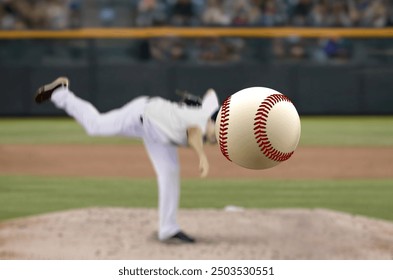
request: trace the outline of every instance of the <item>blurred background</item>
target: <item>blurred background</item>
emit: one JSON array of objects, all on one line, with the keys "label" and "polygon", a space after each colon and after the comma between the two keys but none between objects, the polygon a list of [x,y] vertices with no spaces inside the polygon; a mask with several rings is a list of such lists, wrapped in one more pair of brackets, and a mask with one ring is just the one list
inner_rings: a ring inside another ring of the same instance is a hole
[{"label": "blurred background", "polygon": [[[264,86],[273,88],[290,97],[302,115],[368,115],[393,114],[393,0],[138,0],[0,0],[0,81],[1,89],[0,116],[20,116],[65,115],[50,104],[46,106],[36,106],[32,100],[35,90],[41,85],[61,75],[70,77],[72,90],[78,95],[91,101],[102,111],[113,109],[140,95],[157,95],[176,100],[175,89],[182,89],[201,95],[210,87],[215,88],[221,99],[241,89],[251,86]],[[119,38],[104,36],[100,39],[100,30],[109,30],[138,29],[152,28],[190,28],[187,36],[168,35]],[[213,27],[260,30],[261,36],[213,36],[208,30]],[[91,36],[84,37],[40,36],[32,31],[63,31],[84,31]],[[341,29],[365,32],[360,36],[343,36],[334,32]],[[275,36],[273,32],[285,28],[292,28],[291,36]],[[192,36],[194,28],[201,28],[207,36]],[[308,28],[311,32],[306,36],[298,35],[299,28]],[[373,35],[381,30],[387,30],[387,36]],[[315,28],[323,28],[323,32],[315,34]]]},{"label": "blurred background", "polygon": [[[197,258],[200,251],[208,258],[257,258],[260,252],[273,259],[372,259],[392,259],[392,235],[390,230],[393,214],[393,0],[0,0],[0,258],[83,259],[76,246],[94,258],[143,258],[142,251],[148,258],[161,259],[157,252],[164,252],[174,258]],[[298,149],[292,159],[269,170],[247,170],[227,161],[217,147],[206,147],[211,169],[208,179],[200,180],[194,152],[186,149],[179,150],[182,173],[181,208],[189,208],[184,217],[186,231],[205,241],[184,253],[176,248],[155,248],[155,253],[146,248],[152,245],[153,224],[142,209],[158,207],[154,171],[140,142],[121,138],[88,137],[78,124],[50,103],[39,106],[33,101],[37,88],[60,76],[69,76],[73,92],[90,101],[102,112],[117,108],[139,95],[160,96],[177,101],[176,90],[186,90],[202,96],[208,88],[215,88],[222,102],[227,96],[247,87],[260,86],[273,88],[290,97],[301,115],[302,133]],[[207,209],[225,210],[227,206],[258,210],[284,209],[276,216],[270,212],[256,218],[255,214],[225,213],[228,223],[215,212],[201,212]],[[61,216],[41,216],[36,220],[5,221],[45,213]],[[358,223],[362,217],[387,220],[389,225],[374,221]],[[87,212],[53,213],[59,211],[88,208]],[[123,226],[133,217],[143,217],[129,224],[130,230]],[[352,216],[339,216],[329,210],[343,212]],[[328,244],[325,251],[320,244]],[[103,212],[94,212],[103,206]],[[97,229],[102,224],[106,230]]]}]

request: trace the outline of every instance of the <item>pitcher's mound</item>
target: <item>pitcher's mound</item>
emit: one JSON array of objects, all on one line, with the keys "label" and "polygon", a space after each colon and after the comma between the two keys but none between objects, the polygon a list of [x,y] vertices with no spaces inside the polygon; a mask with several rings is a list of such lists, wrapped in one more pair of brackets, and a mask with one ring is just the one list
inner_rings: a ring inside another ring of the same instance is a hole
[{"label": "pitcher's mound", "polygon": [[271,210],[244,210],[231,208],[236,211],[212,210],[180,210],[179,221],[185,232],[197,238],[197,243],[190,245],[171,245],[159,243],[155,236],[157,220],[156,209],[93,208],[54,213],[0,223],[0,259],[393,259],[393,223],[320,209],[313,210],[299,209]]}]

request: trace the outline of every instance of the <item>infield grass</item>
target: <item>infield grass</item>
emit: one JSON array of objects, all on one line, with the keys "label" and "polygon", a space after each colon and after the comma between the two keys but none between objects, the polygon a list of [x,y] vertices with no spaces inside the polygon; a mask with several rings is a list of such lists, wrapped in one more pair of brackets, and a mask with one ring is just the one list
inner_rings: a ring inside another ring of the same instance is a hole
[{"label": "infield grass", "polygon": [[376,117],[364,116],[355,117],[351,116],[345,117],[329,116],[331,117],[305,117],[301,118],[302,130],[300,145],[311,146],[361,146],[365,147],[370,146],[393,146],[393,116],[374,116]]},{"label": "infield grass", "polygon": [[1,134],[0,135],[0,144],[89,144],[124,144],[137,143],[140,142],[129,138],[119,137],[91,137],[86,134],[81,126],[72,119],[70,118],[62,118],[57,118],[6,118],[0,119]]},{"label": "infield grass", "polygon": [[[182,188],[181,208],[215,208],[222,209],[226,206],[231,205],[248,208],[324,208],[393,221],[393,180],[247,180],[210,180],[191,179],[183,181]],[[12,176],[0,176],[0,220],[76,208],[97,207],[113,207],[146,208],[157,207],[157,193],[155,179],[132,179],[116,178],[112,179],[82,178],[54,178],[27,176],[20,177]]]},{"label": "infield grass", "polygon": [[[228,205],[233,205],[249,208],[326,208],[393,221],[393,172],[391,180],[239,180],[183,180],[181,206],[187,208],[222,208]],[[157,207],[157,193],[154,179],[139,180],[119,178],[62,178],[31,176],[10,176],[3,174],[0,178],[0,220],[76,208],[95,207]],[[384,117],[301,117],[302,133],[300,146],[334,146],[393,147],[393,115]],[[118,137],[106,138],[94,138],[86,136],[83,130],[76,122],[69,118],[24,118],[12,119],[0,118],[0,144],[87,144],[120,144],[118,145],[141,143],[137,141]]]}]

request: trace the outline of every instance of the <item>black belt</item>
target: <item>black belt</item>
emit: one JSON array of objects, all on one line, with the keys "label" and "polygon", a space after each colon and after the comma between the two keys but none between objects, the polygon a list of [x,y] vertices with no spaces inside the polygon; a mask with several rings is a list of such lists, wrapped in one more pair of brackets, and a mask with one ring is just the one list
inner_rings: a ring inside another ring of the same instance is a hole
[{"label": "black belt", "polygon": [[142,114],[139,119],[140,119],[141,124],[143,125],[144,120]]}]

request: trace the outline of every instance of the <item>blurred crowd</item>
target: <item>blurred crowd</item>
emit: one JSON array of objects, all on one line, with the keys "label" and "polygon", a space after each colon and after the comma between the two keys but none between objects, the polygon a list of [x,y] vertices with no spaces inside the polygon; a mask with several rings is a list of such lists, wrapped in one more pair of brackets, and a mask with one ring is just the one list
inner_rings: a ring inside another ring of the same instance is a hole
[{"label": "blurred crowd", "polygon": [[75,24],[74,20],[81,21],[81,9],[80,11],[82,1],[64,0],[0,0],[0,28],[3,29],[13,30],[28,29],[65,29],[80,26],[80,22]]},{"label": "blurred crowd", "polygon": [[172,3],[158,0],[142,0],[137,3],[137,18],[136,25],[141,26],[149,26],[159,24],[166,24],[178,26],[246,26],[303,26],[326,27],[384,27],[392,24],[393,2],[388,0],[176,0]]},{"label": "blurred crowd", "polygon": [[392,25],[393,19],[393,0],[387,0],[93,0],[0,0],[0,23],[2,29],[57,29],[81,27],[89,23],[89,19],[84,19],[84,15],[92,15],[84,11],[88,9],[95,9],[101,25],[117,25],[119,15],[118,9],[129,10],[129,12],[121,15],[129,17],[128,25],[141,27],[162,25],[179,26],[303,26],[326,27],[382,27]]},{"label": "blurred crowd", "polygon": [[[234,27],[249,26],[261,26],[352,27],[370,27],[377,28],[393,26],[393,0],[0,0],[0,29],[7,30],[34,29],[46,29],[57,30],[71,28],[94,27],[139,27],[162,26],[230,26]],[[249,47],[249,42],[238,38],[209,38],[192,41],[178,38],[160,38],[141,42],[137,55],[142,59],[171,60],[184,60],[195,58],[200,61],[236,61],[242,57],[245,49]],[[346,59],[351,56],[352,49],[350,42],[340,38],[335,38],[320,40],[305,40],[300,37],[270,39],[269,51],[277,58],[299,59],[311,56],[318,60],[324,60],[332,58]],[[260,51],[257,44],[256,51]]]}]

